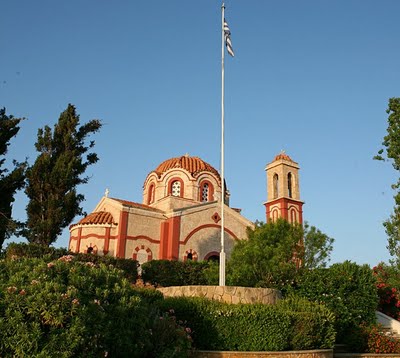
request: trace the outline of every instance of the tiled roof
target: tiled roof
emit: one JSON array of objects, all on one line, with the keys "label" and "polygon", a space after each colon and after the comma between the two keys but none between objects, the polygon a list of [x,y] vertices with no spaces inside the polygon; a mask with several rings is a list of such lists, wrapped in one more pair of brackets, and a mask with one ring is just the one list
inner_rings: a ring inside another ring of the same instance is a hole
[{"label": "tiled roof", "polygon": [[152,207],[148,205],[138,203],[121,199],[113,198],[109,198],[116,201],[117,201],[126,206],[148,210],[162,213],[163,211],[156,208]]},{"label": "tiled roof", "polygon": [[274,161],[281,160],[281,159],[289,161],[294,162],[286,153],[282,152],[280,153],[275,157]]},{"label": "tiled roof", "polygon": [[171,169],[176,168],[181,168],[187,170],[192,176],[196,176],[198,173],[206,171],[213,173],[220,181],[220,176],[217,170],[209,164],[204,161],[198,157],[191,157],[188,155],[183,156],[169,159],[161,163],[154,171],[160,176],[165,172]]},{"label": "tiled roof", "polygon": [[88,215],[82,219],[78,222],[78,225],[101,224],[115,224],[115,222],[111,213],[103,211],[98,211],[100,212],[94,212]]}]

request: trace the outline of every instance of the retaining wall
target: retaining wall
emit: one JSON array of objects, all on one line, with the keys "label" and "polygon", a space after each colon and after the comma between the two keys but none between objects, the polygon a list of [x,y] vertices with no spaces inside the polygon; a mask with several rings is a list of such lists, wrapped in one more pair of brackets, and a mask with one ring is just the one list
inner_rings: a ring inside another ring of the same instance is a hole
[{"label": "retaining wall", "polygon": [[296,351],[274,352],[239,352],[217,351],[195,351],[192,356],[194,358],[333,358],[333,350],[310,350],[306,351]]},{"label": "retaining wall", "polygon": [[157,289],[167,297],[175,297],[179,296],[192,297],[204,297],[215,300],[233,304],[242,303],[252,303],[275,304],[282,298],[281,292],[279,290],[267,288],[254,288],[234,286],[170,286],[172,287],[159,288]]}]

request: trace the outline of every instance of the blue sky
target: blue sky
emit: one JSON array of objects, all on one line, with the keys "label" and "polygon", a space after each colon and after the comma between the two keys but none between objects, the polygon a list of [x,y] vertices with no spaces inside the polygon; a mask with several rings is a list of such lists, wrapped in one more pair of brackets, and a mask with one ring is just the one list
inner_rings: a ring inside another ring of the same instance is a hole
[{"label": "blue sky", "polygon": [[[226,58],[225,73],[226,138],[225,170],[232,206],[242,208],[242,213],[251,220],[265,220],[266,180],[265,167],[282,149],[301,165],[300,180],[305,220],[335,238],[332,262],[348,260],[372,265],[389,259],[386,234],[381,223],[390,215],[394,202],[390,185],[398,179],[390,164],[371,160],[379,149],[387,126],[387,104],[389,97],[400,97],[400,55],[398,18],[400,2],[396,0],[373,1],[369,0],[274,0],[226,0],[226,18],[231,29],[235,58]],[[88,169],[92,179],[80,189],[85,195],[84,209],[90,213],[108,187],[111,196],[139,202],[146,175],[164,160],[187,153],[199,157],[220,169],[221,1],[175,0],[132,1],[74,0],[14,0],[2,2],[0,28],[0,107],[6,107],[7,113],[26,118],[19,134],[10,146],[9,157],[22,161],[27,156],[32,164],[36,156],[34,145],[38,128],[56,123],[60,113],[71,103],[76,106],[82,123],[94,118],[102,119],[104,126],[93,138],[101,161]],[[20,193],[14,206],[14,216],[24,220],[26,201],[24,194]],[[67,246],[69,236],[66,230],[56,246]]]}]

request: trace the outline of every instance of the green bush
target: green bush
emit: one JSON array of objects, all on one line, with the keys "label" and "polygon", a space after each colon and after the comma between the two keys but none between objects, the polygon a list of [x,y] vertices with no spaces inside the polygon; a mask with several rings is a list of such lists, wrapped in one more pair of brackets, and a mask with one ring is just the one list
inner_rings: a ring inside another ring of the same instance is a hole
[{"label": "green bush", "polygon": [[23,357],[54,356],[59,355],[63,357],[92,357],[103,355],[127,357],[144,356],[140,354],[149,344],[146,332],[148,325],[145,302],[137,295],[132,294],[132,289],[128,281],[123,278],[119,270],[103,265],[97,266],[92,263],[75,262],[71,256],[64,256],[53,262],[46,262],[40,259],[20,259],[1,262],[1,287],[0,328],[2,335],[0,342],[0,356],[5,357]]},{"label": "green bush", "polygon": [[165,299],[162,303],[163,309],[173,309],[178,319],[186,322],[193,332],[192,336],[194,345],[198,349],[212,350],[253,351],[280,351],[294,349],[305,349],[332,348],[335,340],[334,317],[328,309],[308,302],[300,309],[294,302],[286,302],[276,306],[259,304],[240,304],[236,305],[218,302],[202,298],[191,298],[182,297]]},{"label": "green bush", "polygon": [[347,261],[335,264],[328,268],[322,268],[304,271],[302,275],[297,278],[297,286],[294,291],[296,295],[300,296],[325,305],[335,314],[336,318],[335,326],[337,333],[337,343],[343,343],[352,339],[352,332],[356,333],[357,327],[363,324],[372,324],[375,320],[375,313],[378,301],[377,290],[375,284],[375,280],[368,265],[361,265]]},{"label": "green bush", "polygon": [[56,259],[60,257],[71,253],[67,249],[63,248],[56,248],[49,246],[32,243],[9,243],[5,251],[5,255],[6,259],[11,259],[19,257],[36,258],[40,258],[45,257],[51,260]]},{"label": "green bush", "polygon": [[142,275],[143,281],[151,284],[155,286],[160,286],[164,287],[173,286],[200,285],[205,285],[209,283],[206,273],[206,269],[210,266],[207,261],[198,262],[189,260],[184,262],[180,261],[160,260],[153,260],[142,264]]},{"label": "green bush", "polygon": [[138,275],[138,270],[137,272],[138,264],[138,260],[118,258],[110,256],[102,256],[93,254],[79,253],[73,255],[77,261],[86,262],[91,262],[97,264],[103,264],[108,266],[112,266],[120,270],[122,270],[125,277],[132,282],[136,282]]},{"label": "green bush", "polygon": [[36,258],[22,258],[0,261],[0,329],[2,336],[0,343],[0,357],[105,357],[147,357],[162,356],[160,351],[170,352],[170,357],[185,357],[187,348],[192,344],[184,326],[178,323],[164,325],[154,324],[160,316],[157,304],[162,298],[159,292],[134,289],[121,270],[109,265],[78,261],[70,254],[53,261]]},{"label": "green bush", "polygon": [[97,264],[102,263],[106,265],[110,265],[123,271],[126,278],[133,282],[137,281],[138,275],[137,268],[139,263],[135,260],[118,258],[110,256],[102,256],[93,254],[79,253],[73,253],[64,248],[56,248],[38,244],[30,243],[11,243],[6,247],[5,256],[7,260],[24,257],[27,258],[42,258],[48,261],[54,260],[66,255],[73,255],[75,260],[83,262],[91,262]]},{"label": "green bush", "polygon": [[290,312],[292,316],[291,345],[291,350],[305,350],[317,347],[321,349],[327,349],[332,347],[336,337],[336,332],[334,328],[335,316],[327,307],[313,303],[305,299],[294,296],[278,302],[277,308],[284,310],[286,312]]}]

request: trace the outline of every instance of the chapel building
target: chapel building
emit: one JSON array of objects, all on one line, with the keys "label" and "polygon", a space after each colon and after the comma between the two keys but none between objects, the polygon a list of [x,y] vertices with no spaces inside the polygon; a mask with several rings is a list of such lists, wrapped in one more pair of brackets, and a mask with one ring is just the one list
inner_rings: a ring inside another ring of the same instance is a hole
[{"label": "chapel building", "polygon": [[[70,226],[70,234],[69,249],[74,252],[90,252],[96,254],[136,259],[141,263],[154,259],[183,260],[219,260],[221,225],[221,203],[222,197],[224,202],[224,225],[225,249],[228,259],[236,240],[247,240],[247,227],[254,228],[254,223],[242,215],[240,209],[229,207],[229,192],[226,185],[223,194],[220,174],[214,167],[199,158],[186,155],[164,161],[148,174],[144,182],[142,203],[108,197],[107,193],[100,200],[93,212]],[[281,153],[266,167],[268,195],[265,204],[267,221],[282,217],[291,222],[302,222],[302,203],[300,199],[298,174],[299,166],[288,155]]]}]

